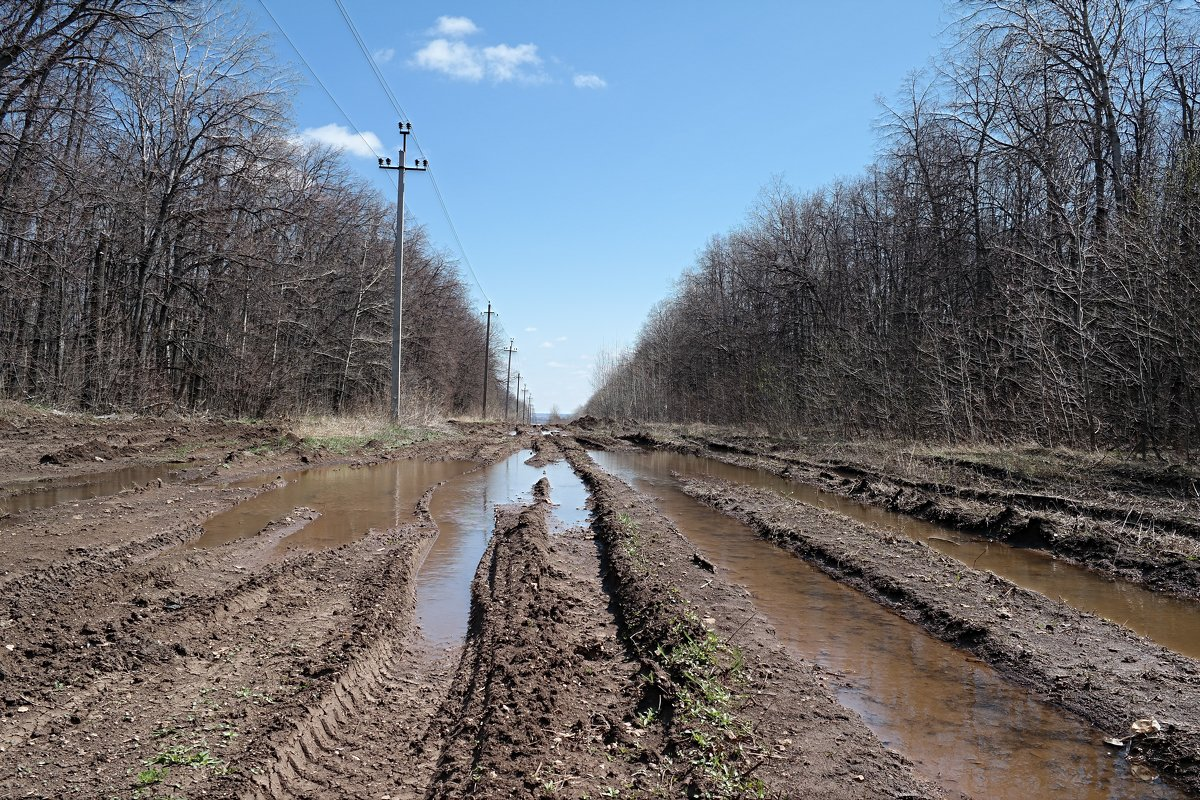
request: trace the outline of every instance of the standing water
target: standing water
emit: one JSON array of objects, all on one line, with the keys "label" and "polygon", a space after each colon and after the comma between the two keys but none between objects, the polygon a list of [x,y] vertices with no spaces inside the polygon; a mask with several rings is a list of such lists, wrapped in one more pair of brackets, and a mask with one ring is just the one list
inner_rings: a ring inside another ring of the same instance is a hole
[{"label": "standing water", "polygon": [[1093,571],[1054,558],[1045,552],[990,542],[951,529],[861,503],[777,476],[770,472],[730,465],[716,460],[674,453],[645,452],[637,454],[637,463],[662,476],[673,471],[690,478],[717,477],[745,485],[771,490],[794,499],[833,511],[876,528],[892,531],[926,544],[944,554],[982,570],[988,570],[1021,586],[1121,625],[1183,655],[1200,659],[1200,604],[1150,591],[1131,583],[1108,579]]},{"label": "standing water", "polygon": [[551,502],[555,505],[551,529],[559,529],[582,522],[587,516],[582,507],[587,491],[565,462],[556,462],[543,467],[533,467],[524,463],[533,453],[525,449],[492,466],[454,478],[434,493],[430,509],[439,534],[418,573],[416,587],[417,618],[426,641],[441,646],[453,646],[462,643],[467,629],[470,607],[470,586],[494,528],[495,506],[530,500],[533,486],[544,475],[551,485]]},{"label": "standing water", "polygon": [[14,514],[35,509],[44,508],[68,502],[74,502],[118,494],[123,490],[146,484],[157,479],[171,477],[185,465],[177,463],[160,464],[126,467],[95,474],[52,481],[47,485],[18,492],[0,500],[0,513]]},{"label": "standing water", "polygon": [[908,756],[922,773],[949,789],[987,798],[1067,797],[1080,800],[1116,800],[1120,798],[1181,798],[1185,795],[1159,782],[1143,783],[1132,776],[1125,761],[1101,743],[1103,733],[1033,698],[1029,693],[1006,682],[991,667],[970,661],[960,652],[757,536],[752,530],[684,494],[670,473],[672,465],[652,453],[592,453],[593,458],[604,468],[657,497],[660,508],[708,558],[728,570],[733,581],[748,587],[760,612],[773,624],[780,640],[796,654],[839,676],[837,692],[842,703],[855,710],[886,744]]},{"label": "standing water", "polygon": [[460,475],[475,464],[463,461],[430,462],[415,460],[396,460],[365,467],[340,466],[306,470],[285,474],[286,486],[269,490],[209,519],[194,546],[209,547],[255,535],[270,523],[287,516],[297,507],[310,507],[321,515],[284,540],[285,546],[323,547],[340,545],[356,540],[372,529],[394,528],[413,519],[417,501],[428,488],[438,482]]}]

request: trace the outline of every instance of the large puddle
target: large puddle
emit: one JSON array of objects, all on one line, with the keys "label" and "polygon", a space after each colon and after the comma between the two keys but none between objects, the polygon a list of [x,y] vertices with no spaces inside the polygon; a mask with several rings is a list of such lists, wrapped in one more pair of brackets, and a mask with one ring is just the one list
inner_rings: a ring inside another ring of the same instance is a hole
[{"label": "large puddle", "polygon": [[1084,568],[1055,559],[1044,552],[990,543],[963,533],[861,503],[774,475],[770,472],[733,466],[713,459],[665,452],[646,452],[638,455],[639,462],[655,474],[668,475],[672,470],[688,477],[712,476],[773,491],[819,507],[829,509],[873,527],[888,530],[922,542],[947,555],[982,570],[988,570],[1019,585],[1124,626],[1168,648],[1193,658],[1200,658],[1200,605],[1144,589],[1134,584],[1111,580]]},{"label": "large puddle", "polygon": [[[1103,733],[1032,698],[1029,693],[1011,685],[986,665],[968,661],[963,654],[755,535],[752,530],[683,494],[669,471],[696,466],[662,454],[591,453],[600,466],[659,498],[659,506],[706,556],[730,571],[733,580],[746,586],[785,644],[799,656],[846,677],[838,690],[840,701],[857,712],[886,744],[913,759],[921,772],[947,788],[982,798],[1068,797],[1083,800],[1117,800],[1121,798],[1182,798],[1186,796],[1158,781],[1149,784],[1133,778],[1119,755],[1102,744]],[[743,476],[727,473],[723,476],[738,480]]]},{"label": "large puddle", "polygon": [[43,484],[38,484],[0,499],[0,514],[15,514],[65,503],[74,502],[113,495],[137,485],[144,485],[160,478],[169,479],[185,465],[177,463],[160,464],[126,467],[95,474],[57,480]]},{"label": "large puddle", "polygon": [[532,467],[523,462],[533,455],[527,449],[491,466],[451,480],[433,494],[430,510],[439,532],[430,552],[418,573],[416,585],[417,618],[426,641],[438,646],[454,646],[465,639],[470,609],[470,586],[494,528],[495,505],[530,501],[533,485],[544,475],[550,483],[553,508],[552,529],[559,530],[586,522],[587,512],[583,505],[587,495],[582,483],[564,461],[555,462],[544,467]]},{"label": "large puddle", "polygon": [[267,524],[288,517],[296,507],[307,507],[319,512],[320,516],[283,540],[281,545],[313,548],[335,546],[356,540],[372,529],[394,528],[413,519],[417,501],[428,488],[438,482],[456,477],[475,466],[472,462],[458,461],[429,462],[416,460],[396,460],[365,467],[342,466],[311,469],[285,474],[286,486],[266,491],[208,520],[202,534],[192,546],[211,547],[258,534]]}]

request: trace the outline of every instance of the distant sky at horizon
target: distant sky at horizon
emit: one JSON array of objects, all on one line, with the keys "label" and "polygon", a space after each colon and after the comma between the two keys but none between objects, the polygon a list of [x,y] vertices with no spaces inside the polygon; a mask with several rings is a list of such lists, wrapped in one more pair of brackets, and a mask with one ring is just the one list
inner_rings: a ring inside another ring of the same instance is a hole
[{"label": "distant sky at horizon", "polygon": [[[761,0],[743,4],[674,1],[593,3],[527,0],[518,3],[342,0],[413,128],[432,167],[455,230],[451,230],[427,177],[411,172],[406,181],[406,206],[435,244],[461,261],[455,229],[479,282],[462,268],[481,312],[490,298],[506,335],[516,340],[514,367],[531,388],[536,410],[570,412],[590,396],[596,356],[632,344],[649,310],[666,296],[709,239],[741,224],[762,188],[776,178],[804,192],[860,173],[877,155],[880,98],[893,99],[907,75],[931,64],[954,9],[942,0]],[[376,154],[397,157],[396,115],[332,0],[244,0],[244,8],[301,80],[293,109],[298,134],[345,147],[348,161],[391,200],[395,185],[376,167]],[[367,144],[311,78],[263,10],[267,7],[367,140]]]}]

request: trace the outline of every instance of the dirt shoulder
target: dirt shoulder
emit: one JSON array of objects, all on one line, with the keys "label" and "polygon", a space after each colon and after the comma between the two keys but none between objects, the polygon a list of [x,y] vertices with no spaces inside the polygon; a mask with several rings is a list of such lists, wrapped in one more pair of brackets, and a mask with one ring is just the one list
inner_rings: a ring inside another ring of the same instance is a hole
[{"label": "dirt shoulder", "polygon": [[851,521],[842,516],[769,492],[714,480],[682,480],[684,491],[744,522],[842,582],[854,586],[943,639],[979,657],[1013,679],[1117,736],[1124,736],[1135,719],[1154,718],[1164,727],[1157,735],[1135,737],[1130,757],[1143,758],[1179,785],[1200,793],[1200,663],[1152,644],[1121,627],[1019,587],[991,573],[976,571],[919,543]]},{"label": "dirt shoulder", "polygon": [[[854,797],[943,797],[943,793],[914,774],[910,762],[884,747],[865,725],[836,701],[823,676],[801,666],[786,652],[744,592],[718,577],[650,500],[596,466],[580,447],[564,443],[569,460],[592,492],[593,522],[620,626],[633,656],[643,664],[641,711],[654,710],[650,723],[665,745],[652,762],[667,796],[754,796],[757,791],[773,797],[821,796]],[[822,730],[818,738],[807,733]]]},{"label": "dirt shoulder", "polygon": [[1187,598],[1200,598],[1200,499],[1197,480],[1185,466],[1144,464],[1060,451],[983,449],[959,453],[952,451],[905,450],[899,445],[818,444],[704,428],[693,430],[672,426],[614,426],[595,426],[587,432],[602,447],[604,439],[714,458],[736,465],[762,469],[849,498],[1017,546],[1037,548],[1109,576]]}]

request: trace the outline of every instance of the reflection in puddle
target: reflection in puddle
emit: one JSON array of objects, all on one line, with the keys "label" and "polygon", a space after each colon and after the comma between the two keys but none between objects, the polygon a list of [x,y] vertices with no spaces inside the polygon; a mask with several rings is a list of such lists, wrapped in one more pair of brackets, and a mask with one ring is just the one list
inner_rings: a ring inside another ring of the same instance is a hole
[{"label": "reflection in puddle", "polygon": [[440,531],[417,577],[417,617],[426,641],[443,646],[459,645],[465,637],[470,607],[470,586],[494,528],[494,509],[496,505],[530,501],[533,485],[544,475],[551,484],[550,500],[554,504],[551,528],[560,530],[585,521],[587,511],[580,510],[587,495],[582,483],[564,461],[555,462],[544,467],[531,467],[523,462],[532,456],[531,451],[525,450],[489,467],[454,478],[435,492],[431,504],[431,514]]},{"label": "reflection in puddle", "polygon": [[835,684],[840,702],[855,710],[886,744],[914,760],[921,772],[947,788],[982,798],[1068,797],[1083,800],[1116,800],[1120,798],[1179,798],[1185,795],[1160,783],[1148,784],[1134,779],[1119,755],[1101,745],[1102,733],[1033,698],[1029,693],[1009,684],[986,665],[968,661],[963,654],[754,534],[750,529],[682,493],[669,471],[679,465],[657,454],[591,453],[599,465],[658,498],[659,507],[700,550],[751,591],[758,609],[769,619],[781,641],[799,656],[843,677]]},{"label": "reflection in puddle", "polygon": [[1122,625],[1170,649],[1193,658],[1200,658],[1200,605],[1145,589],[1135,584],[1111,580],[1095,572],[1056,559],[1041,551],[1012,547],[999,543],[990,543],[961,532],[867,505],[759,470],[734,466],[712,459],[666,452],[652,452],[639,455],[656,474],[668,475],[672,470],[688,477],[716,477],[769,490],[838,513],[873,527],[891,531],[924,543],[950,557],[1005,578],[1018,585]]},{"label": "reflection in puddle", "polygon": [[127,467],[90,475],[62,479],[0,499],[0,513],[16,514],[31,510],[49,507],[63,503],[80,501],[117,494],[126,489],[133,488],[135,484],[144,485],[160,478],[166,479],[171,477],[181,469],[181,464],[164,463],[152,465]]},{"label": "reflection in puddle", "polygon": [[[204,526],[204,532],[192,546],[211,547],[258,534],[267,524],[289,516],[296,507],[309,507],[320,513],[319,517],[282,541],[281,546],[314,548],[336,546],[356,540],[372,528],[383,529],[393,528],[413,520],[416,502],[430,486],[461,474],[476,465],[463,461],[441,461],[397,460],[364,467],[339,466],[306,470],[284,475],[288,485],[267,491],[209,519]],[[253,484],[260,485],[264,479],[257,479]]]}]

